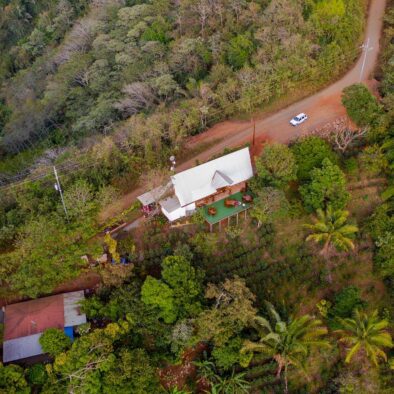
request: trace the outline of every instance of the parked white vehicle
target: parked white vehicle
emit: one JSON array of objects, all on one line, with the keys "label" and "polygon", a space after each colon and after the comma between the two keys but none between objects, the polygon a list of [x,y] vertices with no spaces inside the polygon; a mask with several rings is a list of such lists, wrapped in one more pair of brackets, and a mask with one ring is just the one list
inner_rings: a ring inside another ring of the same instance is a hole
[{"label": "parked white vehicle", "polygon": [[302,123],[308,119],[308,117],[305,113],[301,113],[299,114],[290,120],[290,124],[294,126],[296,126]]}]

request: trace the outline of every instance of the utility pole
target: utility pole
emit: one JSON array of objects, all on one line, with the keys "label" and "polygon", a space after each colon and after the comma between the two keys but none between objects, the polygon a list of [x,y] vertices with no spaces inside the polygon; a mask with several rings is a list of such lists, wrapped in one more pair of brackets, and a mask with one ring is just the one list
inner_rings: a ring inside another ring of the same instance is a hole
[{"label": "utility pole", "polygon": [[256,127],[256,123],[254,118],[252,118],[253,126],[253,131],[252,144],[252,148],[254,148],[255,144],[255,137]]},{"label": "utility pole", "polygon": [[363,44],[361,47],[364,53],[364,55],[362,65],[360,72],[359,81],[360,83],[362,80],[363,74],[366,61],[367,55],[369,51],[373,50],[373,47],[369,47],[369,43],[370,39],[368,36],[366,44]]},{"label": "utility pole", "polygon": [[171,163],[170,171],[173,172],[175,172],[176,159],[175,156],[171,155],[169,159]]},{"label": "utility pole", "polygon": [[62,191],[56,168],[54,165],[53,168],[56,180],[55,188],[60,194],[63,207],[67,221],[69,220],[69,218],[66,206],[64,200]]}]

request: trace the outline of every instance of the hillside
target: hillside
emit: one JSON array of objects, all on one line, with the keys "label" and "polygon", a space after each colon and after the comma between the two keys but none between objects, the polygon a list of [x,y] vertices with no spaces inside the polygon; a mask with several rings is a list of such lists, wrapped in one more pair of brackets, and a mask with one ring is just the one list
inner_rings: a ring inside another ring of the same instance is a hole
[{"label": "hillside", "polygon": [[[393,1],[388,1],[381,35],[375,27],[374,41],[381,40],[374,53],[373,92],[363,83],[341,85],[336,94],[344,117],[321,128],[292,127],[297,138],[258,142],[239,151],[244,129],[205,141],[203,131],[216,122],[231,117],[249,119],[261,110],[276,108],[358,73],[358,67],[345,74],[357,57],[362,64],[360,43],[370,32],[371,12],[367,13],[367,0],[152,0],[148,1],[120,0],[0,0],[0,302],[4,307],[4,324],[0,323],[1,354],[12,363],[0,363],[0,393],[18,393],[255,394],[299,394],[391,394],[394,380],[394,219],[394,87]],[[151,189],[171,181],[172,187],[164,201],[154,195],[151,203],[132,202],[124,211],[101,222],[102,214],[126,193],[142,184]],[[66,299],[60,294],[86,289],[73,313],[86,315],[87,323],[66,325]],[[29,339],[35,343],[35,352],[23,359],[16,350]],[[177,155],[176,176],[169,168],[169,155]],[[40,305],[58,311],[54,324]],[[111,234],[110,228],[137,219],[133,224]],[[24,322],[23,336],[18,335],[18,317]],[[203,141],[192,151],[190,139]],[[15,312],[12,325],[7,310]],[[268,133],[286,133],[278,128]],[[168,215],[178,211],[176,220]],[[331,111],[327,104],[320,111]]]},{"label": "hillside", "polygon": [[237,112],[248,113],[292,91],[320,85],[345,69],[356,56],[363,23],[364,0],[342,0],[329,3],[309,0],[287,1],[186,1],[174,2],[162,0],[141,2],[113,0],[85,2],[80,1],[32,2],[14,0],[3,6],[0,35],[3,39],[1,77],[3,84],[0,97],[2,104],[0,127],[2,154],[14,154],[37,145],[48,147],[70,144],[90,135],[111,133],[119,129],[119,122],[128,118],[123,134],[133,153],[153,163],[161,161],[168,151],[177,149],[185,137],[199,132],[214,121]]}]

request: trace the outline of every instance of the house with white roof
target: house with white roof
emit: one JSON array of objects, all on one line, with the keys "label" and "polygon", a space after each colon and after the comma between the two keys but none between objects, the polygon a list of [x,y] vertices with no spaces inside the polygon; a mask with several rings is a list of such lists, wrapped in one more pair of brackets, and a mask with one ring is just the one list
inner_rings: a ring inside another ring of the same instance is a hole
[{"label": "house with white roof", "polygon": [[197,208],[204,207],[207,215],[207,222],[211,225],[217,223],[224,219],[246,210],[252,198],[244,196],[247,188],[247,181],[253,177],[253,171],[249,148],[244,148],[171,176],[171,180],[174,191],[174,195],[159,202],[163,214],[172,222],[193,213]]}]

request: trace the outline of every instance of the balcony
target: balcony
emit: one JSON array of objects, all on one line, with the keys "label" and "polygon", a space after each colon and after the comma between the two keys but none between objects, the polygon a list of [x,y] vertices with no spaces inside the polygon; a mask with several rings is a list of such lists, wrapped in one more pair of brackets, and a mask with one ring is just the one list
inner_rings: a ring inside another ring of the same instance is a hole
[{"label": "balcony", "polygon": [[[200,208],[203,214],[205,219],[212,228],[212,225],[219,223],[223,220],[229,218],[247,210],[251,207],[252,203],[243,201],[243,196],[248,194],[246,193],[238,192],[213,203]],[[231,201],[235,204],[233,206],[229,206],[225,203],[226,199]]]}]

